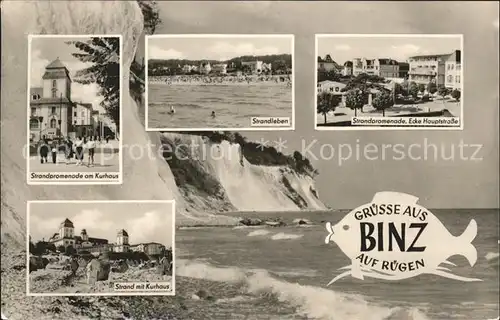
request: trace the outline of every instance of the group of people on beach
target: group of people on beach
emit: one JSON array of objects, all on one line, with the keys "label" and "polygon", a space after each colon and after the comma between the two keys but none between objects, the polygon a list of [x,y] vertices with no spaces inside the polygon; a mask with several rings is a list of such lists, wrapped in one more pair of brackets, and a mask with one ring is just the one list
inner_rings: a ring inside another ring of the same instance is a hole
[{"label": "group of people on beach", "polygon": [[[41,164],[49,163],[49,153],[53,164],[57,164],[57,157],[60,150],[64,151],[65,161],[66,164],[70,164],[72,159],[75,158],[77,166],[84,165],[89,166],[94,166],[94,159],[97,143],[101,143],[100,137],[92,136],[87,137],[85,136],[79,136],[73,141],[68,137],[61,140],[53,140],[50,142],[45,137],[40,141],[38,149]],[[88,162],[84,164],[85,153],[87,153]],[[106,143],[109,143],[109,137],[106,137]]]},{"label": "group of people on beach", "polygon": [[197,83],[211,85],[220,84],[243,83],[249,84],[256,82],[269,82],[282,83],[289,87],[291,86],[291,79],[290,75],[273,76],[269,75],[251,76],[246,75],[240,76],[227,75],[223,76],[183,75],[178,76],[156,77],[150,77],[150,82],[164,83],[168,85],[177,84],[195,84]]}]

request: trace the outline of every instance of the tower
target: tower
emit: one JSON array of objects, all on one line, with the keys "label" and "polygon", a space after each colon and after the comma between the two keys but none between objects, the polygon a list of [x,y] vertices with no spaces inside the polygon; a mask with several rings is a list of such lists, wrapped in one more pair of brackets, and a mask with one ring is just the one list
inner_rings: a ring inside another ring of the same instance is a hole
[{"label": "tower", "polygon": [[45,67],[45,72],[42,77],[43,81],[43,98],[55,98],[59,99],[62,97],[71,100],[71,79],[69,75],[69,72],[65,65],[57,58]]},{"label": "tower", "polygon": [[81,234],[81,238],[83,242],[88,241],[88,236],[86,230],[87,229],[82,229],[80,236]]},{"label": "tower", "polygon": [[118,252],[127,252],[129,249],[129,237],[127,232],[123,229],[122,229],[117,233],[116,250]]},{"label": "tower", "polygon": [[61,245],[65,247],[66,247],[70,245],[74,246],[75,242],[74,233],[74,224],[67,218],[60,224],[59,231],[59,237],[58,242],[54,244],[57,246]]}]

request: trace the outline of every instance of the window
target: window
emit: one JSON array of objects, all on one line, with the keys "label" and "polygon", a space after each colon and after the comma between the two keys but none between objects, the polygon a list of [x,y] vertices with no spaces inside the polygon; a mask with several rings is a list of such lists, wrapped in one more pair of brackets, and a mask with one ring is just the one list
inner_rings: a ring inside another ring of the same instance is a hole
[{"label": "window", "polygon": [[55,89],[57,88],[57,80],[52,80],[52,88]]},{"label": "window", "polygon": [[451,75],[450,74],[447,78],[447,82],[453,82],[453,76]]},{"label": "window", "polygon": [[77,120],[74,120],[74,125],[77,125]]},{"label": "window", "polygon": [[51,114],[56,114],[56,107],[51,107]]},{"label": "window", "polygon": [[83,110],[81,113],[81,117],[85,117],[85,113]]},{"label": "window", "polygon": [[456,82],[459,83],[460,83],[461,80],[459,75],[457,75],[456,78]]},{"label": "window", "polygon": [[84,120],[82,118],[81,123],[81,125],[84,125]]},{"label": "window", "polygon": [[57,123],[56,119],[51,119],[50,122],[50,128],[56,128],[57,124]]},{"label": "window", "polygon": [[35,116],[36,114],[36,108],[31,108],[31,116]]},{"label": "window", "polygon": [[52,98],[57,98],[57,89],[56,88],[52,88]]},{"label": "window", "polygon": [[77,117],[77,113],[78,112],[74,111],[74,117]]},{"label": "window", "polygon": [[30,122],[30,129],[39,129],[39,121],[34,119],[33,118]]},{"label": "window", "polygon": [[453,69],[454,71],[454,65],[452,63],[450,66],[452,71]]}]

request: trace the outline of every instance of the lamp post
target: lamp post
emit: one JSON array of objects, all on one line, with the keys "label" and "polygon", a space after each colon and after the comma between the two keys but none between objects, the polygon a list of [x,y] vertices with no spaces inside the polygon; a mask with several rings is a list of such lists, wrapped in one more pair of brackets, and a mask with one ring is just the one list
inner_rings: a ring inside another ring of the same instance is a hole
[{"label": "lamp post", "polygon": [[42,134],[42,126],[43,116],[39,116],[38,119],[39,123],[38,121],[39,125],[39,139],[41,142]]},{"label": "lamp post", "polygon": [[60,95],[59,115],[58,123],[59,131],[58,137],[60,138],[62,134],[62,130],[61,126],[62,122],[62,92]]}]

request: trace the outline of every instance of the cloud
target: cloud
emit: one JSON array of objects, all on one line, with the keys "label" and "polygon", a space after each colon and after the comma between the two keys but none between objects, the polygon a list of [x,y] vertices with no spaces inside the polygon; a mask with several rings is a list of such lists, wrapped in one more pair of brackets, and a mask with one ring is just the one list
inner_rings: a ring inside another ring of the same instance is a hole
[{"label": "cloud", "polygon": [[157,211],[149,211],[140,217],[133,219],[129,219],[126,223],[126,229],[129,234],[131,243],[154,242],[159,242],[167,246],[171,246],[172,221],[172,214],[163,214]]},{"label": "cloud", "polygon": [[183,59],[184,57],[183,53],[179,51],[172,49],[162,49],[153,45],[149,45],[148,52],[148,59]]},{"label": "cloud", "polygon": [[335,50],[342,51],[347,51],[351,50],[351,47],[349,45],[345,44],[340,44],[335,46]]},{"label": "cloud", "polygon": [[417,54],[425,54],[430,53],[426,50],[424,50],[420,47],[416,45],[412,44],[406,44],[402,45],[392,45],[391,48],[390,52],[392,52],[391,57],[389,58],[393,58],[405,60],[410,56]]},{"label": "cloud", "polygon": [[251,43],[246,43],[242,42],[237,44],[231,44],[223,41],[219,41],[212,46],[207,49],[208,52],[219,55],[221,61],[225,57],[233,57],[245,55],[262,55],[279,54],[279,48],[271,46],[257,47]]}]

